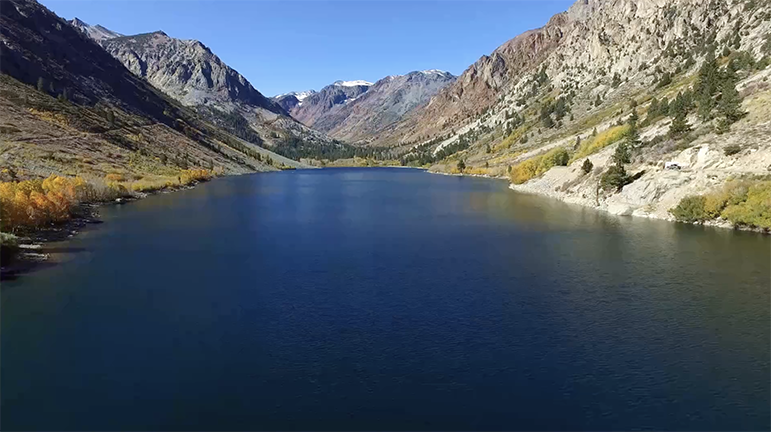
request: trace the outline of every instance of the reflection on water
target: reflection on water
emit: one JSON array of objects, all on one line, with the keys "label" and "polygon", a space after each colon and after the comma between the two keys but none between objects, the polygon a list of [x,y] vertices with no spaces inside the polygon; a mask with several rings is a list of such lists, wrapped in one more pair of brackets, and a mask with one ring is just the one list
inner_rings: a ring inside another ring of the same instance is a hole
[{"label": "reflection on water", "polygon": [[769,429],[770,238],[758,235],[614,216],[508,190],[505,182],[444,176],[399,169],[334,169],[286,172],[220,179],[194,189],[103,209],[104,224],[60,246],[68,261],[2,285],[2,426],[6,429],[247,429],[622,430]]}]

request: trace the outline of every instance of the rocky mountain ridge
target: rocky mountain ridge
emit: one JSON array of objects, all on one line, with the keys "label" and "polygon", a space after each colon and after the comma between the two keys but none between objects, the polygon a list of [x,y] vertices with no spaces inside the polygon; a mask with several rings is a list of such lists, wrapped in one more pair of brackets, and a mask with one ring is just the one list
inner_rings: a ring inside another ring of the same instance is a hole
[{"label": "rocky mountain ridge", "polygon": [[357,80],[355,81],[337,81],[308,96],[304,99],[302,104],[296,104],[290,112],[293,117],[307,126],[322,131],[328,128],[329,121],[327,119],[330,115],[329,113],[337,110],[342,105],[354,100],[366,92],[372,84],[363,80]]},{"label": "rocky mountain ridge", "polygon": [[[771,146],[768,116],[771,93],[768,82],[771,59],[771,3],[748,0],[711,1],[691,0],[579,0],[567,11],[553,17],[544,27],[521,34],[470,66],[456,82],[438,93],[429,103],[377,138],[374,143],[402,148],[404,163],[426,164],[436,171],[456,171],[506,177],[511,172],[517,190],[539,193],[617,213],[672,219],[671,208],[690,194],[718,189],[732,178],[762,179],[770,174],[766,162]],[[624,143],[633,123],[643,138],[628,145],[629,161],[619,165],[614,152]],[[695,156],[704,160],[676,173],[665,168],[666,163]],[[614,171],[619,175],[619,191],[602,190],[599,185]]]},{"label": "rocky mountain ridge", "polygon": [[[544,27],[526,32],[503,44],[490,54],[483,56],[463,73],[456,82],[436,95],[428,106],[404,122],[390,135],[378,141],[382,144],[396,145],[438,137],[471,124],[490,110],[499,112],[519,110],[523,106],[515,102],[530,98],[531,85],[542,66],[554,89],[564,91],[587,90],[591,93],[619,93],[611,84],[616,73],[626,82],[651,84],[656,69],[673,71],[688,60],[679,54],[696,46],[706,46],[709,38],[719,41],[731,36],[738,22],[740,34],[746,31],[758,18],[741,21],[747,1],[655,0],[578,0],[569,10],[554,16]],[[762,42],[763,33],[755,30],[748,38],[740,35],[742,49],[752,46],[756,53]]]},{"label": "rocky mountain ridge", "polygon": [[303,100],[317,92],[314,90],[309,90],[307,91],[295,92],[291,92],[275,96],[271,98],[273,100],[282,107],[285,111],[290,112],[294,108],[299,105],[301,105]]},{"label": "rocky mountain ridge", "polygon": [[27,0],[10,0],[3,3],[3,12],[0,16],[0,32],[4,46],[0,54],[0,110],[3,119],[0,131],[2,176],[14,178],[45,177],[49,174],[103,176],[114,173],[117,178],[145,179],[176,178],[180,170],[200,168],[230,173],[241,173],[277,169],[268,160],[288,166],[301,165],[244,141],[214,126],[133,74],[89,37],[35,1]]},{"label": "rocky mountain ridge", "polygon": [[365,144],[377,135],[401,120],[412,110],[425,103],[442,88],[454,81],[456,77],[447,72],[434,69],[423,71],[416,71],[403,75],[395,75],[386,77],[373,84],[365,81],[338,81],[309,96],[301,103],[280,98],[287,106],[291,105],[290,114],[307,125],[324,132],[335,138],[353,143]]},{"label": "rocky mountain ridge", "polygon": [[[254,144],[286,153],[309,155],[339,151],[342,145],[325,135],[305,126],[291,118],[281,105],[263,95],[244,77],[226,64],[204,44],[196,40],[184,40],[171,37],[161,31],[143,34],[96,39],[102,47],[132,72],[181,103],[196,110],[201,115],[218,126]],[[89,36],[94,38],[94,32],[84,31]]]},{"label": "rocky mountain ridge", "polygon": [[121,34],[108,29],[100,25],[93,26],[88,24],[77,18],[74,18],[68,22],[74,27],[83,32],[91,38],[98,42],[107,39],[125,36]]}]

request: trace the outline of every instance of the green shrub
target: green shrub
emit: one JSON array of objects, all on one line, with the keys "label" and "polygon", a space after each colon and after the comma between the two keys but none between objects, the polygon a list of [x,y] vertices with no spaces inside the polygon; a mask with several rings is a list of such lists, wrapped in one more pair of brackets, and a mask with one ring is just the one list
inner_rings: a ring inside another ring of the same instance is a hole
[{"label": "green shrub", "polygon": [[738,145],[734,144],[733,145],[729,145],[724,148],[724,153],[726,156],[730,156],[739,153],[742,149],[742,147]]},{"label": "green shrub", "polygon": [[621,191],[628,182],[629,178],[623,166],[621,165],[612,165],[602,176],[600,180],[600,185],[603,190],[610,190]]},{"label": "green shrub", "polygon": [[613,162],[618,165],[622,165],[631,162],[631,155],[627,144],[622,142],[623,143],[618,144],[616,148],[612,157]]},{"label": "green shrub", "polygon": [[703,196],[685,196],[676,207],[670,210],[670,212],[678,221],[690,223],[703,222],[708,219],[707,213],[705,209],[706,198]]},{"label": "green shrub", "polygon": [[586,174],[590,173],[592,171],[593,167],[593,163],[587,158],[582,165],[582,171]]},{"label": "green shrub", "polygon": [[767,229],[771,229],[771,181],[764,181],[753,184],[748,188],[745,196],[745,200],[739,203],[729,204],[722,212],[722,217],[730,221],[736,225],[745,225]]},{"label": "green shrub", "polygon": [[579,148],[571,160],[576,160],[593,154],[614,143],[620,140],[626,136],[630,129],[630,125],[623,125],[610,128],[600,133],[593,132],[593,137],[582,142]]},{"label": "green shrub", "polygon": [[16,247],[18,244],[18,237],[12,234],[3,232],[0,232],[0,246],[7,247]]},{"label": "green shrub", "polygon": [[545,154],[542,160],[542,164],[547,166],[546,170],[554,166],[567,166],[570,159],[570,155],[566,149],[562,148],[557,148]]},{"label": "green shrub", "polygon": [[510,174],[512,182],[516,184],[520,184],[525,182],[544,173],[555,166],[566,166],[570,160],[570,154],[565,148],[556,148],[544,154],[527,160],[513,167]]},{"label": "green shrub", "polygon": [[669,211],[677,220],[685,222],[701,222],[720,217],[729,221],[736,225],[740,225],[771,229],[771,181],[745,180],[728,181],[721,190],[702,196],[690,196],[683,198],[677,207]]}]

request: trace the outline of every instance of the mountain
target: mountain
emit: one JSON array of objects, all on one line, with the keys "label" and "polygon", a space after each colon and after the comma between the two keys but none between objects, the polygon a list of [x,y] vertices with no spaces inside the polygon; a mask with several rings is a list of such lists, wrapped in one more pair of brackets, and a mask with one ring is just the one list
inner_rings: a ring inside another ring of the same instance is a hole
[{"label": "mountain", "polygon": [[275,119],[276,115],[286,114],[281,108],[254,88],[244,77],[221,61],[208,47],[196,40],[182,40],[170,37],[161,31],[151,33],[106,39],[101,41],[101,45],[111,54],[122,62],[130,71],[146,80],[186,106],[206,105],[228,112],[238,109],[252,112],[257,118]]},{"label": "mountain", "polygon": [[271,149],[292,157],[319,157],[339,153],[347,154],[353,151],[344,145],[296,121],[277,103],[261,94],[246,78],[226,64],[201,42],[194,40],[184,40],[173,38],[161,31],[137,35],[103,38],[98,41],[102,47],[131,71],[185,106],[195,109],[200,115],[218,126],[251,143]]},{"label": "mountain", "polygon": [[[363,144],[401,119],[413,109],[425,103],[442,88],[454,81],[456,77],[447,72],[436,70],[428,70],[386,77],[373,84],[365,81],[338,81],[309,96],[301,103],[294,104],[290,109],[291,115],[306,124],[335,138],[348,142]],[[288,104],[285,98],[280,98],[288,106],[292,105],[291,99]]]},{"label": "mountain", "polygon": [[98,42],[106,39],[110,39],[123,36],[122,34],[112,31],[100,25],[92,26],[88,24],[77,18],[75,18],[68,22],[73,26],[87,35]]},{"label": "mountain", "polygon": [[52,174],[103,177],[111,173],[117,178],[176,182],[182,169],[205,168],[237,173],[276,169],[278,165],[301,166],[297,163],[237,138],[204,120],[195,112],[181,105],[133,74],[94,41],[40,4],[31,0],[3,1],[3,12],[0,16],[0,32],[4,45],[0,55],[0,139],[3,148],[0,163],[5,168],[0,174],[4,179],[42,177]]},{"label": "mountain", "polygon": [[[424,165],[435,171],[460,171],[496,176],[510,176],[516,189],[547,195],[616,213],[671,219],[675,217],[670,211],[683,199],[728,187],[739,179],[757,183],[771,168],[771,143],[762,137],[771,136],[771,123],[767,121],[771,104],[771,3],[748,0],[579,0],[565,12],[552,17],[544,27],[522,33],[474,63],[453,83],[373,140],[373,145],[399,148],[404,163]],[[744,213],[771,217],[771,206]],[[743,190],[766,187],[745,185]],[[735,208],[726,219],[741,212]]]},{"label": "mountain", "polygon": [[490,54],[483,56],[463,73],[456,82],[439,93],[426,108],[419,112],[390,137],[403,141],[412,141],[424,136],[436,137],[474,122],[494,106],[497,110],[520,109],[513,102],[528,97],[532,89],[529,84],[542,66],[556,90],[583,90],[590,93],[605,92],[616,88],[595,88],[593,84],[605,85],[616,74],[635,83],[651,82],[651,71],[668,69],[671,73],[689,57],[680,54],[706,47],[710,43],[721,42],[721,49],[738,25],[742,34],[753,26],[753,33],[743,38],[742,46],[762,44],[763,28],[758,26],[765,15],[745,12],[745,3],[760,9],[763,3],[746,0],[721,1],[685,0],[579,0],[567,11],[554,16],[544,27],[526,32],[503,44]]},{"label": "mountain", "polygon": [[430,98],[446,86],[454,82],[456,77],[448,72],[435,70],[413,72],[403,75],[389,76],[378,81],[356,100],[340,105],[335,113],[316,123],[316,127],[334,137],[349,142],[365,143],[399,121],[414,109],[428,102]]},{"label": "mountain", "polygon": [[307,90],[309,91],[296,92],[292,92],[279,95],[270,98],[280,105],[285,111],[290,112],[294,108],[302,104],[302,101],[307,98],[307,97],[316,93],[315,90]]},{"label": "mountain", "polygon": [[351,102],[366,92],[373,83],[361,80],[354,81],[337,81],[332,84],[325,87],[304,99],[302,104],[297,104],[290,112],[293,117],[307,126],[323,131],[328,123],[327,118],[334,115],[337,109],[342,105]]}]

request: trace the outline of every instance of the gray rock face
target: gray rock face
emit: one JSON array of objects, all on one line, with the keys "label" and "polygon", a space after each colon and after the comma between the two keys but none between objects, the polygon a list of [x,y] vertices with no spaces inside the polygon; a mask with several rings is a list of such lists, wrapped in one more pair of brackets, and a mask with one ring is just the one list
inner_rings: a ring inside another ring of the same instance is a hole
[{"label": "gray rock face", "polygon": [[[294,120],[280,104],[262,95],[246,78],[223,62],[207,47],[197,40],[182,40],[170,37],[161,31],[144,34],[104,38],[99,42],[102,47],[135,75],[140,77],[184,105],[194,108],[209,121],[241,138],[258,145],[274,148],[288,142],[301,142],[304,146],[318,147],[338,145],[328,136],[313,130]],[[85,31],[88,36],[96,39],[96,33]]]},{"label": "gray rock face", "polygon": [[323,89],[289,110],[292,116],[306,124],[335,138],[350,142],[366,143],[379,133],[393,125],[417,107],[425,103],[442,88],[454,81],[456,77],[447,72],[436,70],[410,72],[406,75],[388,76],[371,85],[355,82],[338,82]]},{"label": "gray rock face", "polygon": [[[203,44],[194,40],[183,40],[172,38],[160,31],[152,33],[107,39],[101,42],[102,46],[115,57],[119,59],[128,69],[187,106],[207,105],[230,112],[239,105],[251,108],[261,108],[274,114],[286,114],[282,108],[261,94],[239,73],[226,65]],[[261,113],[269,117],[269,113]]]},{"label": "gray rock face", "polygon": [[338,81],[330,85],[323,88],[318,92],[307,97],[302,104],[298,103],[290,113],[296,119],[306,125],[314,128],[318,130],[324,131],[324,127],[316,123],[329,124],[326,118],[333,117],[336,111],[341,105],[353,101],[368,90],[372,84],[367,81]]},{"label": "gray rock face", "polygon": [[309,96],[316,94],[315,90],[308,90],[310,91],[298,92],[292,92],[276,96],[271,99],[280,105],[285,111],[289,112],[299,105]]},{"label": "gray rock face", "polygon": [[381,132],[395,124],[414,109],[425,104],[440,90],[455,81],[456,77],[448,72],[435,70],[414,72],[404,75],[386,77],[375,83],[369,90],[354,101],[340,106],[335,116],[324,122],[319,122],[318,128],[339,139],[351,142],[365,142]]},{"label": "gray rock face", "polygon": [[278,105],[282,107],[285,111],[290,112],[294,108],[300,103],[299,99],[293,94],[288,94],[286,95],[282,95],[272,98]]},{"label": "gray rock face", "polygon": [[94,40],[98,42],[105,40],[124,36],[121,34],[110,30],[100,25],[92,26],[77,18],[75,18],[68,22],[73,26],[87,35]]},{"label": "gray rock face", "polygon": [[484,55],[461,74],[455,82],[438,93],[428,105],[403,122],[392,135],[393,140],[413,141],[419,136],[433,135],[465,123],[481,115],[505,92],[513,85],[522,73],[533,69],[547,58],[559,45],[563,37],[568,15],[564,13],[553,17],[547,25],[542,28],[526,32],[505,43],[489,55]]}]

